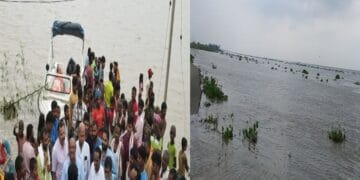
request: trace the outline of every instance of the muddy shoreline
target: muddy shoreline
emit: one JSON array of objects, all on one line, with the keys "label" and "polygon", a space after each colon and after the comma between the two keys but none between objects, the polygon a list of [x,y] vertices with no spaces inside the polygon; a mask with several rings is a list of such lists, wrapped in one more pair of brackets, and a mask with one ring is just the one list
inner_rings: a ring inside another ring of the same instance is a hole
[{"label": "muddy shoreline", "polygon": [[190,111],[191,109],[191,114],[197,114],[199,111],[200,104],[202,91],[201,88],[201,74],[200,69],[193,64],[191,62],[191,75],[190,73],[191,79],[191,93],[190,91],[191,99],[191,106]]}]

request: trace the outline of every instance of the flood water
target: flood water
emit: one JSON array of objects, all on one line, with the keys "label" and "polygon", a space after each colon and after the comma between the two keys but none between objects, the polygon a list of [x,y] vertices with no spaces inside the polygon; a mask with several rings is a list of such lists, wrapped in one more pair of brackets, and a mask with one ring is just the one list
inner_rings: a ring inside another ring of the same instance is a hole
[{"label": "flood water", "polygon": [[[134,0],[68,0],[52,2],[46,0],[36,1],[18,0],[13,2],[0,1],[0,73],[1,77],[0,92],[0,103],[4,97],[8,99],[16,96],[16,92],[22,95],[32,91],[39,85],[43,84],[45,80],[45,65],[48,61],[49,55],[52,23],[56,20],[79,22],[83,27],[85,34],[85,53],[90,45],[96,56],[106,56],[105,82],[108,78],[109,62],[118,61],[121,77],[121,90],[129,99],[132,86],[138,87],[139,74],[144,72],[144,86],[147,82],[146,73],[149,67],[155,72],[153,77],[155,96],[155,105],[162,105],[165,86],[166,65],[170,24],[170,10],[169,1],[157,0],[148,1]],[[189,81],[190,71],[189,65],[190,41],[190,12],[189,1],[180,1],[176,3],[175,10],[172,52],[170,68],[169,85],[167,102],[168,106],[167,116],[169,120],[164,139],[164,145],[169,141],[169,128],[173,124],[178,128],[178,137],[175,142],[180,150],[181,136],[190,139],[190,129],[189,125],[190,113],[189,105],[190,101]],[[36,131],[39,114],[37,106],[37,96],[21,103],[18,118],[6,122],[0,113],[0,136],[11,141],[13,152],[17,152],[15,138],[12,134],[13,125],[20,119],[24,120],[25,125],[32,123]],[[55,60],[65,65],[72,56],[78,63],[81,58],[82,40],[72,37],[56,36],[54,42]],[[21,56],[25,59],[22,65]],[[17,155],[13,153],[13,158]]]},{"label": "flood water", "polygon": [[[360,86],[354,84],[355,81],[360,81],[360,72],[333,68],[326,70],[322,68],[314,68],[281,62],[271,61],[259,58],[257,62],[241,60],[224,55],[192,49],[191,54],[195,56],[194,65],[200,68],[202,74],[215,77],[222,86],[222,90],[228,97],[228,101],[220,104],[213,104],[207,108],[203,106],[207,100],[203,93],[198,114],[191,115],[191,141],[192,149],[191,154],[192,178],[197,179],[359,179],[360,172]],[[199,121],[211,114],[218,115],[219,121],[218,130],[230,124],[234,126],[235,138],[227,144],[223,141],[219,132],[213,131]],[[242,129],[247,127],[255,121],[259,121],[258,143],[254,146],[243,140]],[[327,133],[332,127],[339,125],[345,129],[346,141],[341,144],[336,144],[329,140]],[[309,72],[308,79],[303,78],[301,72],[304,68]],[[333,81],[337,73],[345,79]],[[276,64],[277,70],[270,70]],[[289,72],[290,67],[295,73]],[[319,72],[319,79],[315,78]],[[213,69],[212,64],[217,68]]]}]

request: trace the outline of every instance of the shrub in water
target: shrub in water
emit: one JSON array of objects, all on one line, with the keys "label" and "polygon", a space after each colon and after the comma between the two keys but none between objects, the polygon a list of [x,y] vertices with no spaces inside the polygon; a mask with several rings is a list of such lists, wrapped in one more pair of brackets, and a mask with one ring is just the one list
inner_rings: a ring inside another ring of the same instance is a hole
[{"label": "shrub in water", "polygon": [[328,132],[328,136],[330,140],[331,138],[331,140],[336,143],[340,143],[344,141],[346,137],[345,134],[344,129],[340,128],[342,127],[338,127],[334,128],[334,127]]},{"label": "shrub in water", "polygon": [[253,125],[246,129],[243,129],[243,134],[244,138],[248,139],[249,142],[255,143],[257,142],[257,138],[258,130],[257,132],[259,122],[257,120]]},{"label": "shrub in water", "polygon": [[340,75],[338,73],[335,77],[335,80],[340,79]]},{"label": "shrub in water", "polygon": [[203,119],[204,124],[205,123],[213,126],[212,130],[216,130],[218,125],[218,117],[213,115],[209,115],[207,118]]},{"label": "shrub in water", "polygon": [[302,72],[304,74],[309,74],[307,70],[304,69]]},{"label": "shrub in water", "polygon": [[222,129],[222,138],[226,141],[232,140],[234,136],[233,131],[233,127],[234,126],[230,125],[229,126],[225,128],[223,126]]},{"label": "shrub in water", "polygon": [[210,78],[206,76],[204,79],[203,88],[203,90],[207,98],[212,102],[218,102],[227,101],[227,99],[228,97],[223,93],[216,80],[212,77],[210,77]]}]

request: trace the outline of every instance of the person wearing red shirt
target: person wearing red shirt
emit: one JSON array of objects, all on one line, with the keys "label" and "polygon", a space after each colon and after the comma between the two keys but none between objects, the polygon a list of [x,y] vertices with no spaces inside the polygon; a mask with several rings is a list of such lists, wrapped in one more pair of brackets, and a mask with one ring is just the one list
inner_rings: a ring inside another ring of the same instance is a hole
[{"label": "person wearing red shirt", "polygon": [[96,108],[93,109],[92,114],[92,118],[93,120],[96,124],[99,130],[97,134],[100,138],[102,134],[102,130],[104,126],[105,122],[105,109],[102,102],[101,97],[101,96],[102,95],[94,97],[96,98]]}]

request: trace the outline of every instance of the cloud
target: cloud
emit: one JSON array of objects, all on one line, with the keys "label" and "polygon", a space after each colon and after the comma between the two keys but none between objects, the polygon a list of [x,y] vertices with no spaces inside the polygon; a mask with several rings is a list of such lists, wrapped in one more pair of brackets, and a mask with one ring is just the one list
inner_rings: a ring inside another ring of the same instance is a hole
[{"label": "cloud", "polygon": [[191,0],[191,39],[208,43],[218,43],[224,48],[234,51],[256,55],[317,64],[355,69],[360,69],[360,55],[357,50],[360,46],[360,32],[360,2],[357,1],[345,0],[340,1],[334,0],[225,0],[221,1],[213,0]]}]

